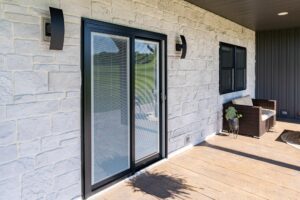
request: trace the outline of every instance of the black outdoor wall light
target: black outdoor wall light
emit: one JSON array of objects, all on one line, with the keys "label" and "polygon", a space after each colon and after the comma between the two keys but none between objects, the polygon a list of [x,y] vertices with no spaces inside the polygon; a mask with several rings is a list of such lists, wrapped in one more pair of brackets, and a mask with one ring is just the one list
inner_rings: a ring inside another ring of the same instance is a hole
[{"label": "black outdoor wall light", "polygon": [[184,59],[186,57],[187,47],[185,36],[181,35],[180,36],[182,43],[183,44],[176,44],[176,51],[182,51],[181,58],[182,59]]},{"label": "black outdoor wall light", "polygon": [[63,49],[64,37],[65,29],[64,24],[64,20],[63,11],[60,9],[49,7],[50,10],[51,22],[46,22],[45,25],[45,35],[46,37],[50,37],[50,49],[53,50],[61,50]]}]

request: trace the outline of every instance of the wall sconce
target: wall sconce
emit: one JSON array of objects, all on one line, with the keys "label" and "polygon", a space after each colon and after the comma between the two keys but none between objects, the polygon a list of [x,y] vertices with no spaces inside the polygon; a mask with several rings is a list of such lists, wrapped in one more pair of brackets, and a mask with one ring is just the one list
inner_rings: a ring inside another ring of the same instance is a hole
[{"label": "wall sconce", "polygon": [[186,57],[187,47],[185,36],[181,35],[180,36],[182,43],[183,44],[176,44],[176,51],[182,51],[181,58],[182,59],[184,59]]},{"label": "wall sconce", "polygon": [[53,50],[61,50],[63,49],[64,37],[65,30],[64,25],[64,20],[63,11],[60,9],[49,7],[50,10],[51,22],[47,21],[45,21],[45,35],[46,37],[50,37],[50,49]]}]

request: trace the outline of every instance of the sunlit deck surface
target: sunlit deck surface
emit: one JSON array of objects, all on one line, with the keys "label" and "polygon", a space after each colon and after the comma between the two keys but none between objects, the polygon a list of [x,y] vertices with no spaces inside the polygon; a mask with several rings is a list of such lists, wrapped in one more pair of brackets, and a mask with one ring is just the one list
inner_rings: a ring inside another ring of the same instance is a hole
[{"label": "sunlit deck surface", "polygon": [[245,199],[300,199],[300,150],[284,143],[276,140],[284,130],[291,130],[300,131],[300,124],[282,122],[278,122],[272,132],[268,132],[259,139],[239,135],[237,139],[224,135],[216,135],[205,142],[199,145],[172,157],[158,165],[150,169],[145,173],[129,181],[123,182],[92,199],[115,200],[134,200],[175,199],[236,199],[240,200]]}]

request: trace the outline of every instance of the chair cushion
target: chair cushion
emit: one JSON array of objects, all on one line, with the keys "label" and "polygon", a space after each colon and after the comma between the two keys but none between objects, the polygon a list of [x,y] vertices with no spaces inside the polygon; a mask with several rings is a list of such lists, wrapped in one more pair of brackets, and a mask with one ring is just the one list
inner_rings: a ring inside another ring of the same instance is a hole
[{"label": "chair cushion", "polygon": [[276,111],[274,110],[266,109],[262,109],[262,120],[265,121],[271,117],[276,115]]},{"label": "chair cushion", "polygon": [[253,106],[253,103],[251,98],[249,94],[248,96],[243,97],[232,100],[232,104],[238,105]]}]

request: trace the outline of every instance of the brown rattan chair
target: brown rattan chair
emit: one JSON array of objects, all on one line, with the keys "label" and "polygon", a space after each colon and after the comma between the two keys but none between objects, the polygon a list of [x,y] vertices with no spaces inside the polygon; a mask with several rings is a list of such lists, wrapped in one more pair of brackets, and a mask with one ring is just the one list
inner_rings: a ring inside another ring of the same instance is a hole
[{"label": "brown rattan chair", "polygon": [[[227,103],[223,105],[223,116],[224,116],[225,116],[225,112],[227,108],[231,106],[235,107],[238,112],[239,113],[243,116],[240,120],[239,133],[242,134],[248,135],[259,138],[260,137],[266,132],[268,131],[275,125],[276,121],[276,101],[274,100],[252,99],[253,106],[249,105],[238,105],[231,102]],[[223,129],[225,131],[229,131],[229,128],[227,120],[223,117]]]}]

